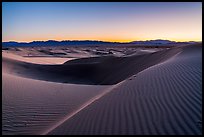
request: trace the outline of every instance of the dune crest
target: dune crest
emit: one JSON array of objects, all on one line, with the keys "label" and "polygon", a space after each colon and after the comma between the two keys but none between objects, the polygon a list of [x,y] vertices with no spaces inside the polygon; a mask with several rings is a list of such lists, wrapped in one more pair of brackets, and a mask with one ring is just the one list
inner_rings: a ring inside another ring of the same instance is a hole
[{"label": "dune crest", "polygon": [[16,58],[13,56],[8,57],[3,54],[2,66],[3,82],[2,102],[3,102],[2,130],[4,135],[10,134],[28,134],[75,135],[122,135],[147,135],[151,134],[156,135],[201,135],[202,133],[202,45],[198,44],[164,49],[156,52],[139,55],[134,55],[121,57],[111,56],[107,56],[83,58],[68,61],[61,64],[46,64],[46,65],[30,63],[23,58]]},{"label": "dune crest", "polygon": [[95,102],[85,108],[52,131],[47,134],[54,135],[96,135],[122,135],[151,135],[202,135],[202,124],[201,126],[202,118],[202,45],[198,46],[194,46],[182,47],[181,53],[160,64],[151,67],[129,78],[122,84]]},{"label": "dune crest", "polygon": [[149,67],[159,63],[168,59],[176,54],[180,52],[181,48],[174,48],[170,49],[166,49],[152,53],[145,54],[126,57],[122,57],[106,56],[100,57],[82,58],[68,61],[63,64],[57,65],[44,65],[27,63],[27,62],[18,61],[3,57],[3,64],[11,66],[7,68],[15,67],[15,69],[9,70],[6,72],[13,74],[29,78],[41,80],[48,81],[63,83],[87,84],[94,85],[111,85],[116,84],[137,73]]}]

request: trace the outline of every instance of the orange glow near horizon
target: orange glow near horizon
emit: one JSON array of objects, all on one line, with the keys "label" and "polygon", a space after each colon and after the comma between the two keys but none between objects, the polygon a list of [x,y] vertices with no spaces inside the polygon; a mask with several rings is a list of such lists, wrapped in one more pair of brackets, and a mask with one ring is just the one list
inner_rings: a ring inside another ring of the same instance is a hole
[{"label": "orange glow near horizon", "polygon": [[162,39],[182,42],[185,41],[202,41],[202,3],[197,2],[187,3],[174,3],[176,2],[168,3],[165,2],[161,3],[151,3],[147,2],[143,3],[118,3],[120,2],[112,3],[77,3],[28,3],[21,3],[3,2],[2,17],[2,42],[12,41],[23,42],[40,41],[55,40],[59,41],[66,40],[94,40],[116,42],[123,42],[140,41]]},{"label": "orange glow near horizon", "polygon": [[121,42],[121,43],[125,42],[140,41],[153,40],[160,39],[173,41],[180,42],[186,42],[191,41],[202,42],[202,39],[195,39],[197,38],[193,39],[174,39],[162,38],[158,38],[154,39],[156,38],[141,39],[109,39],[111,38],[103,39],[85,39],[87,38],[81,39],[76,39],[78,38],[74,39],[76,38],[70,39],[67,38],[63,39],[57,39],[53,38],[45,39],[41,39],[37,38],[39,39],[27,39],[17,40],[13,39],[6,41],[1,41],[4,42],[14,41],[17,42],[25,42],[40,41],[44,41],[53,40],[57,41],[70,40],[95,40],[100,41],[115,42]]}]

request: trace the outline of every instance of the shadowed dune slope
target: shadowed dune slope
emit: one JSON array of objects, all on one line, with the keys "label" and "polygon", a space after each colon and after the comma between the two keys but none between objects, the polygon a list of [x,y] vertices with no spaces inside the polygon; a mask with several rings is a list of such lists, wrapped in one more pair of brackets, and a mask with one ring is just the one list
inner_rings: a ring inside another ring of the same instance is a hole
[{"label": "shadowed dune slope", "polygon": [[6,70],[8,73],[18,75],[24,77],[35,79],[64,83],[91,84],[110,85],[115,84],[151,66],[159,63],[166,60],[181,51],[181,48],[171,48],[173,49],[168,49],[156,52],[143,55],[132,56],[128,57],[116,57],[110,56],[100,57],[84,58],[72,60],[60,65],[48,65],[34,64],[18,61],[3,57],[3,62],[4,66],[9,66],[10,70]]},{"label": "shadowed dune slope", "polygon": [[[110,92],[81,111],[53,130],[48,133],[50,134],[57,134],[61,135],[68,134],[118,134],[150,134],[157,135],[155,134],[186,135],[202,135],[202,46],[194,46],[190,46],[182,47],[181,53],[178,54],[166,61],[151,67],[137,74],[132,76]],[[161,52],[156,54],[162,54]],[[155,57],[152,55],[148,55],[150,56]]]}]

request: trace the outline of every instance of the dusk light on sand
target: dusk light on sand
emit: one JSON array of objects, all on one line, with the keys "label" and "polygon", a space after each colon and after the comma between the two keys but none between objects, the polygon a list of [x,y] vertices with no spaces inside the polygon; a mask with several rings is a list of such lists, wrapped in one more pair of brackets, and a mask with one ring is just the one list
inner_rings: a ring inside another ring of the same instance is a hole
[{"label": "dusk light on sand", "polygon": [[2,135],[8,135],[202,135],[202,2],[197,2],[2,2]]}]

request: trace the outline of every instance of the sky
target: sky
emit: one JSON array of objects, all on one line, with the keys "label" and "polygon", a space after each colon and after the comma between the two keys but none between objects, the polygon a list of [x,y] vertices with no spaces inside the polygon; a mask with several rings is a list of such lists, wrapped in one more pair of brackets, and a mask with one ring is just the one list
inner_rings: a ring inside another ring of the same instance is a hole
[{"label": "sky", "polygon": [[202,2],[133,2],[2,2],[2,41],[4,42],[8,41],[27,42],[39,40],[41,41],[50,40],[97,40],[106,41],[125,42],[141,40],[167,39],[177,41],[202,41]]}]

